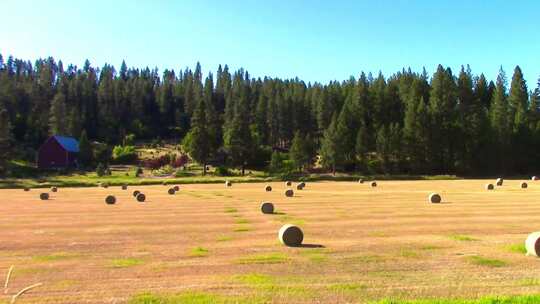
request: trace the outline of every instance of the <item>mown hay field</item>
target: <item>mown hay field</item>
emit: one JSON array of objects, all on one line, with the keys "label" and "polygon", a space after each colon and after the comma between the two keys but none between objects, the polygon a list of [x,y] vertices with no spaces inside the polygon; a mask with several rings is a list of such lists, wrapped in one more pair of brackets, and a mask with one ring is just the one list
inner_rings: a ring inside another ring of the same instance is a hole
[{"label": "mown hay field", "polygon": [[[472,299],[486,296],[540,294],[540,259],[524,255],[524,241],[529,233],[540,229],[540,182],[528,181],[529,187],[522,190],[520,180],[505,180],[504,185],[491,191],[485,189],[486,180],[453,180],[449,181],[379,181],[377,187],[351,182],[309,182],[303,190],[294,190],[294,197],[285,197],[286,183],[269,183],[273,191],[265,192],[266,183],[234,184],[230,187],[220,184],[182,185],[174,196],[167,193],[170,186],[134,186],[124,190],[117,186],[106,188],[60,188],[45,201],[39,200],[39,194],[49,189],[15,190],[0,190],[0,277],[14,264],[7,292],[0,294],[0,303],[8,303],[14,293],[34,283],[44,283],[18,298],[17,303],[186,303],[191,301],[237,303],[368,303],[385,299]],[[278,229],[288,222],[304,230],[303,247],[285,247],[277,240]],[[273,202],[276,214],[262,214],[260,207],[263,201]],[[428,195],[434,191],[442,196],[442,204],[428,203]],[[138,203],[131,194],[138,189],[146,195],[145,203]],[[116,196],[116,204],[109,205],[104,202],[107,195]]]}]

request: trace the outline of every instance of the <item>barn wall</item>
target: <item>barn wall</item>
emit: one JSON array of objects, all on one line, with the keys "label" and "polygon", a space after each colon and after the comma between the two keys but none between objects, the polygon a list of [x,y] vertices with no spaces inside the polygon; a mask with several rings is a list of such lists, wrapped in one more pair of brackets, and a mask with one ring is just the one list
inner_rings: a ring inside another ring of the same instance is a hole
[{"label": "barn wall", "polygon": [[51,138],[41,147],[38,153],[38,168],[45,168],[64,167],[69,165],[67,157],[67,151],[53,138]]}]

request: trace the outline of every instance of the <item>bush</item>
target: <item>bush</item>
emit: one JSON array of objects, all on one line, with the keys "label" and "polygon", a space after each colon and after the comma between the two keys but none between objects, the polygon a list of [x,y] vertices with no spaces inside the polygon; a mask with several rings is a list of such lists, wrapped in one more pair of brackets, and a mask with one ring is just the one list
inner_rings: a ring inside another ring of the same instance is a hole
[{"label": "bush", "polygon": [[107,170],[106,166],[101,163],[100,162],[97,166],[96,171],[96,173],[98,177],[102,177],[102,176],[106,175],[107,172],[105,171]]},{"label": "bush", "polygon": [[167,176],[173,174],[175,171],[173,167],[169,165],[166,165],[158,169],[153,171],[153,174],[156,176]]},{"label": "bush", "polygon": [[269,167],[269,171],[273,173],[278,173],[283,171],[283,167],[284,167],[283,163],[286,158],[285,154],[276,151],[272,153],[271,157],[271,161]]},{"label": "bush", "polygon": [[135,135],[133,134],[129,134],[125,136],[124,141],[124,145],[127,146],[134,146],[135,139]]},{"label": "bush", "polygon": [[186,170],[177,169],[175,173],[175,177],[179,178],[182,177],[188,177],[193,176],[195,175],[191,172],[185,171]]},{"label": "bush", "polygon": [[230,176],[232,175],[231,171],[227,168],[222,166],[220,166],[215,169],[215,175],[220,176]]},{"label": "bush", "polygon": [[139,167],[138,166],[135,173],[135,177],[138,177],[143,174],[143,169]]},{"label": "bush", "polygon": [[127,164],[136,162],[137,158],[137,154],[135,151],[135,147],[133,146],[115,146],[112,153],[113,155],[113,160],[115,163],[122,164]]},{"label": "bush", "polygon": [[111,158],[111,152],[109,148],[106,144],[96,144],[94,147],[94,159],[99,163],[108,163]]},{"label": "bush", "polygon": [[189,159],[187,155],[186,154],[182,154],[179,156],[174,157],[171,163],[171,165],[175,168],[177,168],[185,166],[188,162]]}]

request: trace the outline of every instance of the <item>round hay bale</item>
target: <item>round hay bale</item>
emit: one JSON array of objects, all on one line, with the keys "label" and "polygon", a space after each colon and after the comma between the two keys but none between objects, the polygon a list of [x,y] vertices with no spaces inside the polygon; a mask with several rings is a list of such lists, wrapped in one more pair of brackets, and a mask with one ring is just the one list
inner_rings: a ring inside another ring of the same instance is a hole
[{"label": "round hay bale", "polygon": [[169,196],[170,195],[174,195],[175,193],[175,192],[174,188],[169,188],[168,191]]},{"label": "round hay bale", "polygon": [[180,187],[177,185],[176,185],[172,188],[176,191],[180,191]]},{"label": "round hay bale", "polygon": [[232,183],[230,181],[226,181],[225,184],[226,187],[231,187],[232,185]]},{"label": "round hay bale", "polygon": [[377,187],[377,183],[378,182],[375,181],[371,182],[371,187]]},{"label": "round hay bale", "polygon": [[261,205],[261,210],[263,214],[273,214],[274,212],[274,205],[272,203],[268,202],[263,202]]},{"label": "round hay bale", "polygon": [[363,184],[365,182],[364,179],[360,178],[358,181],[358,183]]},{"label": "round hay bale", "polygon": [[265,187],[265,191],[267,192],[271,192],[272,191],[272,187],[270,185],[266,185]]},{"label": "round hay bale", "polygon": [[287,197],[293,197],[294,193],[292,189],[289,189],[285,191],[286,198]]},{"label": "round hay bale", "polygon": [[49,198],[49,194],[47,193],[41,193],[40,195],[40,199],[43,200],[48,200]]},{"label": "round hay bale", "polygon": [[108,195],[105,199],[106,204],[107,204],[111,205],[116,203],[116,199],[115,196],[111,195]]},{"label": "round hay bale", "polygon": [[122,184],[122,190],[127,190],[128,186],[124,184],[123,186]]},{"label": "round hay bale", "polygon": [[526,182],[522,182],[520,186],[521,186],[522,189],[524,189],[528,187],[528,184]]},{"label": "round hay bale", "polygon": [[298,190],[303,190],[304,186],[303,188],[302,184],[298,184],[296,188]]},{"label": "round hay bale", "polygon": [[431,193],[429,196],[429,202],[432,203],[440,203],[442,200],[441,196],[439,194],[435,193]]},{"label": "round hay bale", "polygon": [[51,187],[50,191],[53,192],[57,192],[58,191],[57,187]]},{"label": "round hay bale", "polygon": [[292,182],[291,181],[287,181],[286,184],[286,186],[290,187],[292,184]]},{"label": "round hay bale", "polygon": [[494,185],[489,183],[490,184],[486,184],[485,186],[486,190],[493,190],[494,189]]},{"label": "round hay bale", "polygon": [[496,183],[497,186],[502,186],[504,181],[503,178],[497,178]]},{"label": "round hay bale", "polygon": [[136,197],[137,201],[139,202],[143,202],[145,201],[146,197],[143,193],[139,193]]},{"label": "round hay bale", "polygon": [[287,225],[282,226],[279,231],[278,234],[279,241],[283,244],[290,247],[296,247],[301,245],[303,240],[303,234],[302,230],[298,227],[290,224],[285,224]]},{"label": "round hay bale", "polygon": [[301,187],[304,188],[306,187],[306,183],[305,182],[301,182],[299,185],[303,186]]},{"label": "round hay bale", "polygon": [[532,176],[531,180],[536,181],[540,179],[540,177],[536,176]]},{"label": "round hay bale", "polygon": [[26,192],[30,191],[30,188],[26,187],[24,189],[25,193]]},{"label": "round hay bale", "polygon": [[525,242],[526,251],[526,255],[529,256],[534,256],[539,257],[540,255],[540,231],[538,232],[534,232],[528,235],[528,236]]},{"label": "round hay bale", "polygon": [[134,191],[133,192],[133,197],[137,197],[137,196],[140,192],[141,191],[136,190]]}]

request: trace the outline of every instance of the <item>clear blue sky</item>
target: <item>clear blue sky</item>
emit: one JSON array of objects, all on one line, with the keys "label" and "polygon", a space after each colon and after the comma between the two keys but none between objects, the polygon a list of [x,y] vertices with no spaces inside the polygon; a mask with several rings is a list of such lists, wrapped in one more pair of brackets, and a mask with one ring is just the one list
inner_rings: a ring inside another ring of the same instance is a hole
[{"label": "clear blue sky", "polygon": [[51,56],[81,67],[87,57],[93,65],[102,66],[105,62],[113,64],[118,68],[123,58],[131,66],[143,67],[174,68],[193,67],[197,61],[201,62],[204,71],[215,71],[219,63],[228,64],[233,70],[244,66],[254,77],[265,76],[288,78],[297,76],[306,81],[344,80],[363,71],[377,73],[380,69],[386,76],[407,66],[419,72],[424,65],[431,75],[439,62],[457,72],[461,64],[470,64],[474,73],[484,72],[489,79],[494,79],[500,65],[506,70],[509,80],[515,65],[519,64],[524,72],[529,88],[535,87],[540,73],[540,1],[481,0],[471,1],[376,1],[294,1],[207,1],[203,0],[167,1],[134,1],[120,0],[100,1],[52,0],[48,1],[4,0],[0,4],[2,15],[0,19],[0,53],[26,59]]}]

